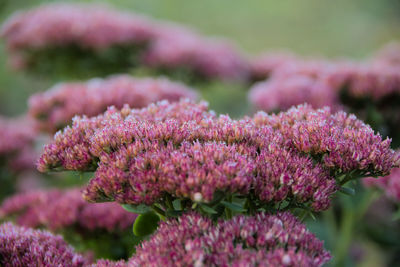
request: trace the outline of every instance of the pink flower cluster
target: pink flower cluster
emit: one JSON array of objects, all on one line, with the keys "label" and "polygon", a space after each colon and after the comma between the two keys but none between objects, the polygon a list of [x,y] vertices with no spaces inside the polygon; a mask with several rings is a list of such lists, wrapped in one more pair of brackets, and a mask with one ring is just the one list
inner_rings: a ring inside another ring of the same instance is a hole
[{"label": "pink flower cluster", "polygon": [[380,64],[376,65],[372,64],[350,64],[342,66],[332,79],[336,79],[337,80],[342,79],[341,87],[338,88],[346,88],[351,97],[360,98],[367,97],[373,99],[374,101],[378,101],[383,98],[391,95],[400,93],[400,66],[395,67],[389,64],[384,65]]},{"label": "pink flower cluster", "polygon": [[88,48],[99,50],[118,44],[138,44],[147,43],[155,37],[154,26],[146,19],[137,15],[133,15],[115,11],[105,8],[87,5],[55,4],[41,6],[37,8],[24,12],[18,12],[6,21],[3,26],[1,34],[6,40],[7,47],[12,54],[15,60],[22,59],[26,51],[32,49],[40,49],[55,46],[62,46],[74,44],[84,48]]},{"label": "pink flower cluster", "polygon": [[249,94],[249,98],[250,102],[257,107],[261,108],[268,111],[285,110],[291,107],[291,106],[303,103],[307,103],[316,108],[320,108],[325,106],[329,106],[336,110],[339,108],[338,97],[334,91],[325,83],[316,81],[315,78],[299,74],[294,74],[286,76],[281,75],[277,76],[273,76],[268,80],[255,84],[252,88]]},{"label": "pink flower cluster", "polygon": [[163,70],[186,69],[190,70],[203,78],[208,78],[213,77],[225,80],[247,80],[249,71],[247,64],[244,60],[238,53],[234,46],[227,41],[215,38],[205,38],[196,33],[183,28],[177,28],[176,26],[170,28],[164,27],[160,33],[160,37],[153,43],[148,51],[144,55],[144,64],[150,67]]},{"label": "pink flower cluster", "polygon": [[34,191],[26,193],[21,193],[5,199],[0,207],[0,218],[15,218],[18,225],[30,227],[39,227],[43,226],[54,231],[61,230],[68,227],[78,227],[87,231],[92,231],[98,229],[102,229],[109,232],[124,230],[130,228],[136,217],[135,214],[127,212],[119,205],[115,203],[100,203],[90,204],[83,200],[79,189],[70,189],[64,191],[56,189],[45,191]]},{"label": "pink flower cluster", "polygon": [[[335,178],[343,174],[358,172],[361,176],[384,175],[400,163],[397,155],[390,147],[390,140],[383,141],[379,135],[375,135],[372,129],[351,115],[341,112],[332,115],[329,109],[315,110],[308,106],[299,106],[279,115],[256,114],[253,119],[246,117],[240,120],[234,120],[226,116],[217,117],[204,103],[197,104],[188,100],[182,100],[175,103],[165,101],[140,109],[131,109],[126,106],[120,111],[112,107],[104,114],[92,118],[76,117],[72,126],[56,134],[54,142],[46,146],[37,167],[42,172],[54,169],[89,171],[95,170],[95,177],[91,179],[84,192],[84,197],[90,201],[116,201],[120,203],[137,204],[143,203],[149,205],[161,200],[167,194],[177,198],[191,199],[196,202],[210,202],[215,192],[221,191],[228,195],[232,194],[247,195],[254,191],[256,198],[264,202],[278,203],[286,199],[301,203],[311,203],[314,210],[323,210],[329,206],[330,197],[337,189]],[[321,158],[317,163],[312,162],[316,156]]]},{"label": "pink flower cluster", "polygon": [[148,241],[144,241],[137,249],[137,253],[128,261],[128,266],[215,266],[232,266],[236,267],[255,266],[321,266],[330,259],[330,254],[323,248],[323,244],[311,233],[290,213],[279,213],[275,215],[269,215],[261,212],[251,217],[240,215],[226,221],[219,221],[215,226],[211,220],[194,213],[182,215],[179,219],[171,219],[165,222],[161,223],[157,231]]},{"label": "pink flower cluster", "polygon": [[253,77],[262,80],[272,77],[276,75],[282,76],[286,76],[291,74],[304,75],[311,77],[318,78],[322,77],[336,70],[336,66],[342,62],[340,61],[332,61],[325,59],[302,58],[290,52],[277,52],[273,53],[272,52],[259,55],[251,61],[251,68]]},{"label": "pink flower cluster", "polygon": [[0,226],[0,265],[6,267],[25,267],[48,266],[67,266],[76,267],[85,266],[88,262],[84,257],[76,253],[73,248],[64,241],[61,236],[51,234],[50,232],[39,230],[35,230],[17,226],[10,223],[5,223]]},{"label": "pink flower cluster", "polygon": [[197,96],[195,91],[178,82],[173,82],[165,78],[152,79],[150,78],[136,78],[126,75],[118,75],[103,79],[93,79],[86,82],[82,82],[62,83],[57,85],[45,92],[36,94],[30,97],[29,102],[29,114],[35,118],[40,129],[48,132],[53,133],[71,123],[72,118],[76,115],[81,115],[94,116],[103,112],[110,106],[115,106],[121,109],[125,103],[133,107],[138,108],[144,107],[151,103],[166,99],[172,102],[177,101],[181,98],[188,98],[195,99]]},{"label": "pink flower cluster", "polygon": [[0,117],[0,159],[4,160],[9,168],[14,171],[20,171],[34,168],[34,163],[39,156],[35,152],[33,147],[34,141],[37,135],[33,125],[33,121],[25,117],[14,119],[9,119],[4,117]]},{"label": "pink flower cluster", "polygon": [[374,175],[383,176],[388,175],[392,169],[400,165],[400,154],[390,148],[391,139],[387,138],[384,141],[379,134],[375,134],[373,129],[368,125],[357,119],[355,115],[340,111],[336,113],[332,113],[328,107],[316,110],[307,104],[292,108],[285,112],[269,115],[263,112],[255,113],[254,120],[257,125],[268,125],[272,127],[282,134],[284,140],[288,140],[297,151],[315,156],[320,155],[320,160],[324,166],[333,170],[346,173],[358,171],[364,176]]},{"label": "pink flower cluster", "polygon": [[390,198],[397,202],[400,202],[400,168],[397,168],[392,170],[391,174],[385,177],[378,179],[370,177],[371,178],[364,179],[363,184],[367,187],[373,187],[378,188],[384,191],[385,194]]},{"label": "pink flower cluster", "polygon": [[278,69],[286,65],[290,62],[295,62],[296,56],[289,52],[282,52],[277,51],[272,53],[265,53],[258,55],[250,61],[250,67],[252,78],[255,80],[264,80],[269,77]]},{"label": "pink flower cluster", "polygon": [[70,4],[49,4],[26,12],[18,13],[9,19],[3,26],[1,35],[5,38],[7,47],[10,52],[15,65],[23,68],[29,56],[28,51],[72,45],[97,51],[103,50],[118,45],[143,45],[139,54],[141,63],[151,67],[172,69],[185,67],[205,78],[236,79],[246,78],[248,71],[247,63],[228,42],[207,38],[181,26],[171,25],[166,25],[167,23],[154,21],[135,14],[119,12],[97,6]]},{"label": "pink flower cluster", "polygon": [[253,86],[249,94],[250,101],[258,108],[268,111],[279,109],[283,110],[292,105],[308,103],[315,107],[329,106],[336,109],[342,105],[340,96],[344,89],[352,97],[358,99],[368,98],[374,101],[379,101],[386,97],[400,93],[400,67],[398,56],[394,51],[399,51],[398,46],[390,46],[383,50],[370,60],[362,62],[319,60],[310,60],[298,58],[291,54],[267,55],[256,60],[253,64],[253,76],[260,78],[264,77],[268,79]]}]

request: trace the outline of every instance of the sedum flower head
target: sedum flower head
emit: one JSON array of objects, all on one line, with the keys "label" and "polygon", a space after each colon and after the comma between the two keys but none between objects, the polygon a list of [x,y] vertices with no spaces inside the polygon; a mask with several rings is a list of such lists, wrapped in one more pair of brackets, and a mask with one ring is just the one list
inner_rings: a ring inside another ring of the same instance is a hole
[{"label": "sedum flower head", "polygon": [[390,140],[382,141],[381,137],[373,133],[372,129],[351,115],[344,113],[332,114],[329,109],[315,110],[308,106],[301,106],[277,115],[259,113],[252,118],[247,117],[236,121],[226,116],[216,116],[212,111],[208,111],[205,103],[196,104],[187,99],[176,103],[160,102],[141,109],[130,109],[126,107],[119,111],[112,107],[102,115],[92,118],[76,117],[72,126],[56,134],[54,142],[46,146],[38,165],[40,171],[55,169],[78,170],[95,170],[95,174],[84,191],[85,198],[90,201],[116,201],[120,203],[151,205],[166,198],[168,194],[174,198],[189,199],[194,202],[211,202],[215,193],[222,192],[226,195],[253,196],[264,203],[279,203],[285,200],[301,203],[311,203],[315,211],[328,208],[330,196],[337,190],[336,177],[349,172],[358,172],[363,175],[383,175],[388,173],[393,166],[398,165],[397,156],[390,148]]},{"label": "sedum flower head", "polygon": [[251,217],[240,215],[226,221],[220,221],[215,224],[209,219],[194,213],[190,213],[182,216],[178,219],[171,219],[161,223],[155,234],[137,248],[136,253],[129,261],[128,266],[244,266],[321,266],[330,259],[330,255],[323,247],[323,243],[312,234],[292,215],[286,212],[275,215],[269,215],[265,213],[259,213]]},{"label": "sedum flower head", "polygon": [[185,75],[193,75],[208,79],[237,80],[245,80],[248,75],[248,64],[233,45],[229,42],[220,38],[206,38],[193,31],[174,25],[160,29],[160,35],[145,53],[143,57],[143,63],[149,67],[159,69],[168,73],[178,70],[189,72]]},{"label": "sedum flower head", "polygon": [[313,78],[305,75],[297,74],[292,74],[288,75],[276,75],[265,81],[260,82],[254,85],[249,93],[249,101],[258,108],[269,111],[281,110],[285,110],[294,105],[305,103],[309,104],[316,108],[320,108],[326,106],[334,107],[336,110],[338,105],[337,94],[326,83],[317,81]]},{"label": "sedum flower head", "polygon": [[275,71],[275,70],[279,69],[285,65],[296,61],[297,57],[292,53],[281,51],[276,51],[274,52],[264,53],[255,57],[250,60],[250,65],[251,75],[253,79],[257,81],[266,79],[272,75]]},{"label": "sedum flower head", "polygon": [[321,107],[325,105],[335,108],[345,105],[351,107],[354,101],[347,102],[343,97],[343,93],[354,99],[363,100],[369,99],[377,105],[392,95],[399,94],[400,90],[400,72],[398,56],[398,45],[391,45],[383,49],[373,57],[365,61],[359,62],[347,60],[307,59],[302,59],[290,54],[271,54],[258,58],[253,65],[253,76],[263,77],[268,79],[253,86],[250,91],[249,96],[250,101],[257,107],[267,111],[284,110],[293,105],[308,103],[316,107]]},{"label": "sedum flower head", "polygon": [[301,152],[320,157],[321,162],[325,167],[330,168],[336,172],[360,172],[364,175],[374,175],[383,176],[389,174],[391,169],[399,165],[399,154],[390,148],[391,139],[382,140],[381,134],[375,134],[373,129],[368,125],[357,119],[356,116],[342,111],[336,113],[332,113],[329,108],[314,110],[310,105],[301,105],[292,108],[285,112],[269,115],[263,112],[257,113],[254,117],[255,122],[259,125],[269,125],[283,134],[285,140],[290,140],[290,146]]},{"label": "sedum flower head", "polygon": [[33,148],[35,139],[37,135],[33,125],[33,121],[28,118],[24,117],[13,119],[2,117],[0,117],[0,161],[4,161],[9,168],[14,171],[19,171],[33,169],[34,163],[38,157]]},{"label": "sedum flower head", "polygon": [[19,12],[15,14],[5,22],[2,28],[1,35],[6,41],[6,45],[17,63],[24,58],[24,53],[28,50],[42,49],[47,47],[74,45],[84,48],[88,48],[96,50],[105,49],[113,45],[126,44],[140,44],[145,43],[153,39],[156,34],[156,30],[153,24],[143,17],[131,14],[119,12],[102,7],[78,4],[51,4],[40,6],[34,9],[23,12]]},{"label": "sedum flower head", "polygon": [[[242,80],[247,78],[248,70],[247,62],[229,42],[203,36],[190,29],[170,23],[151,20],[137,14],[120,12],[105,7],[77,4],[49,4],[24,12],[20,12],[8,19],[2,27],[1,36],[5,39],[7,48],[11,57],[10,63],[16,68],[23,69],[40,62],[41,58],[35,58],[39,52],[49,52],[51,56],[45,55],[42,60],[53,59],[63,53],[70,52],[69,56],[76,56],[77,51],[70,49],[75,47],[81,55],[93,54],[101,62],[114,65],[107,70],[107,65],[103,71],[114,73],[118,68],[122,71],[140,65],[166,73],[178,73],[185,68],[196,77],[214,79]],[[78,56],[76,60],[84,60]],[[76,64],[78,68],[82,65]],[[83,72],[88,71],[82,68]],[[97,62],[92,58],[92,62]],[[65,72],[65,68],[60,69]]]},{"label": "sedum flower head", "polygon": [[132,107],[139,108],[144,107],[151,103],[165,99],[172,102],[184,98],[196,99],[196,93],[191,89],[180,83],[170,81],[165,78],[152,79],[150,78],[136,78],[126,75],[118,75],[103,79],[92,79],[86,82],[82,82],[62,83],[57,85],[45,92],[36,94],[30,97],[29,102],[29,114],[36,119],[40,129],[50,132],[54,132],[71,123],[72,118],[76,115],[81,115],[94,116],[104,112],[108,106],[115,106],[118,108],[122,108],[124,104],[128,104]]},{"label": "sedum flower head", "polygon": [[386,176],[378,179],[371,177],[364,179],[363,182],[364,186],[371,188],[372,187],[381,189],[388,197],[397,202],[400,202],[400,168],[394,168],[389,175]]},{"label": "sedum flower head", "polygon": [[125,211],[121,206],[114,203],[102,203],[90,204],[83,200],[79,189],[62,190],[54,189],[45,191],[35,191],[17,194],[4,200],[0,208],[0,218],[15,218],[18,225],[29,227],[45,227],[52,230],[60,230],[70,227],[77,227],[86,231],[93,231],[97,229],[102,229],[110,232],[114,232],[118,230],[124,230],[130,227],[135,219],[136,215]]},{"label": "sedum flower head", "polygon": [[10,223],[5,223],[0,226],[0,265],[7,267],[23,267],[46,266],[69,266],[73,267],[84,266],[88,261],[82,256],[75,253],[74,249],[65,242],[61,236],[51,234],[50,232],[39,230],[35,230],[23,227],[16,226]]}]

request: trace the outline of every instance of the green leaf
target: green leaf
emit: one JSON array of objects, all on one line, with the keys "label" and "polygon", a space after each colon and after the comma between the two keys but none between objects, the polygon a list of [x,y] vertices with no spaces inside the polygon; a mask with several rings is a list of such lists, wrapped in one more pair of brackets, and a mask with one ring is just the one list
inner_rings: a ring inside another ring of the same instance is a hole
[{"label": "green leaf", "polygon": [[200,204],[200,208],[206,213],[211,214],[217,214],[218,212],[214,209],[213,208],[208,206],[204,204]]},{"label": "green leaf", "polygon": [[346,178],[347,174],[342,174],[338,176],[337,179],[338,181],[342,181]]},{"label": "green leaf", "polygon": [[126,211],[138,214],[143,214],[152,210],[151,209],[149,206],[142,204],[137,205],[127,204],[122,204],[122,206]]},{"label": "green leaf", "polygon": [[171,217],[177,217],[181,216],[183,212],[182,211],[174,210],[167,210],[166,212],[166,216]]},{"label": "green leaf", "polygon": [[213,206],[217,204],[226,196],[225,193],[224,193],[220,191],[216,191],[215,193],[214,191],[213,200],[208,204],[212,206]]},{"label": "green leaf", "polygon": [[226,201],[221,201],[222,204],[227,208],[235,212],[244,212],[247,210],[245,209],[240,205],[235,203],[231,203]]},{"label": "green leaf", "polygon": [[175,199],[172,203],[175,210],[182,210],[182,206],[181,201],[180,199]]},{"label": "green leaf", "polygon": [[399,209],[393,214],[392,219],[395,221],[400,219],[400,209]]},{"label": "green leaf", "polygon": [[243,207],[245,206],[247,199],[247,197],[233,197],[232,202],[237,204]]},{"label": "green leaf", "polygon": [[339,191],[343,193],[344,194],[352,196],[356,195],[355,194],[355,190],[353,188],[345,187],[341,187]]},{"label": "green leaf", "polygon": [[155,213],[151,211],[145,213],[138,216],[135,221],[133,227],[133,232],[136,236],[141,237],[143,237],[151,234],[156,230],[158,226],[158,222],[160,221],[160,217]]}]

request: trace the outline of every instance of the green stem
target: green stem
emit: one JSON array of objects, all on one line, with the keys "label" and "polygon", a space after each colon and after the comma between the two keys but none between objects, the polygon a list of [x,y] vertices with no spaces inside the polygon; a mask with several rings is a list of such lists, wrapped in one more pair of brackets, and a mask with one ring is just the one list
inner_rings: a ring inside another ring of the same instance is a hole
[{"label": "green stem", "polygon": [[165,203],[168,208],[169,209],[174,210],[174,209],[171,197],[168,193],[166,196]]},{"label": "green stem", "polygon": [[[334,266],[344,266],[351,244],[355,234],[354,231],[356,225],[362,220],[370,205],[373,200],[375,200],[378,195],[373,191],[368,191],[363,193],[361,200],[357,205],[353,205],[353,204],[350,198],[346,196],[342,196],[342,210],[343,210],[340,227],[341,228],[336,231],[335,235],[339,234],[339,238],[336,240],[335,251]],[[333,220],[334,222],[334,217],[329,221]]]},{"label": "green stem", "polygon": [[341,182],[340,180],[340,185],[342,186],[348,182],[353,179],[353,176],[349,174],[347,174]]},{"label": "green stem", "polygon": [[341,221],[339,234],[339,238],[336,240],[334,264],[334,266],[344,266],[345,261],[350,247],[353,235],[353,229],[355,222],[355,215],[352,208],[347,204],[350,204],[346,200],[343,206],[343,211]]},{"label": "green stem", "polygon": [[360,171],[352,171],[352,172],[344,174],[345,175],[343,179],[340,182],[339,180],[339,185],[341,185],[341,186],[352,180],[357,180],[361,178],[365,177],[365,173]]},{"label": "green stem", "polygon": [[[229,208],[225,207],[226,219],[228,220],[232,218],[233,217],[232,212]],[[232,196],[230,195],[227,196],[227,201],[231,203],[232,201]]]},{"label": "green stem", "polygon": [[357,210],[357,219],[360,220],[363,218],[368,209],[372,202],[378,198],[380,193],[375,190],[367,190],[369,191],[365,192],[362,200]]},{"label": "green stem", "polygon": [[155,205],[152,206],[153,211],[159,215],[161,216],[159,217],[163,220],[165,220],[166,215],[164,210],[163,210]]},{"label": "green stem", "polygon": [[305,222],[303,221],[306,219],[309,212],[307,209],[305,209],[300,213],[299,217],[301,222]]},{"label": "green stem", "polygon": [[323,218],[324,220],[327,224],[333,237],[335,237],[337,233],[337,226],[335,217],[333,209],[329,209],[323,213]]}]

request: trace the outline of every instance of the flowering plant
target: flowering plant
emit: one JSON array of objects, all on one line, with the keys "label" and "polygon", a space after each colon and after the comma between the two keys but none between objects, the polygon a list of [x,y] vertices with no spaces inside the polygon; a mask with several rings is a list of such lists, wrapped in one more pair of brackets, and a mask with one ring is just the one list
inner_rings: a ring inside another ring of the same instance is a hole
[{"label": "flowering plant", "polygon": [[[15,14],[3,24],[0,35],[4,40],[9,62],[15,68],[53,80],[61,77],[65,80],[91,78],[87,81],[66,81],[58,83],[48,91],[36,93],[28,99],[28,116],[20,120],[0,119],[0,190],[11,188],[4,177],[19,191],[0,204],[0,266],[89,266],[94,267],[179,266],[183,267],[220,266],[246,267],[251,266],[322,266],[332,258],[332,265],[344,266],[360,233],[365,237],[388,239],[381,231],[389,232],[391,240],[397,239],[396,223],[386,223],[393,215],[387,212],[399,198],[400,153],[390,148],[399,144],[398,112],[400,56],[398,45],[392,44],[363,61],[302,58],[292,53],[274,53],[247,60],[230,41],[207,37],[183,26],[105,7],[80,4],[46,4]],[[389,209],[384,204],[374,211],[385,214],[375,221],[369,219],[360,226],[377,192],[366,187],[379,187],[392,199]],[[161,74],[197,84],[201,92],[196,92],[186,85],[163,78],[138,78],[146,75],[153,76]],[[38,160],[33,148],[48,134],[55,136],[46,143]],[[265,111],[251,113],[243,99],[248,94],[251,104]],[[209,110],[207,102],[195,102],[202,97],[211,101],[211,107],[223,114],[228,111],[234,118]],[[38,170],[46,175],[21,173],[32,167],[35,160]],[[243,90],[251,82],[256,82],[249,91]],[[39,185],[48,189],[31,190]],[[358,198],[348,198],[357,191]],[[39,181],[27,179],[36,175]],[[21,184],[18,176],[25,178]]]},{"label": "flowering plant", "polygon": [[47,231],[35,230],[23,227],[19,227],[9,223],[0,224],[0,265],[7,267],[20,267],[25,266],[29,267],[40,266],[66,266],[79,267],[84,266],[88,261],[85,257],[75,252],[73,248],[64,241],[61,236],[56,236]]},{"label": "flowering plant", "polygon": [[173,82],[165,78],[151,79],[153,78],[134,78],[128,75],[116,75],[105,79],[92,79],[86,82],[73,82],[57,84],[47,91],[32,95],[29,100],[29,114],[34,120],[39,129],[46,132],[53,133],[71,123],[73,116],[78,115],[94,116],[104,112],[108,106],[114,106],[121,109],[125,103],[133,107],[139,108],[160,100],[166,99],[172,102],[177,101],[181,98],[188,98],[195,99],[197,96],[196,92],[192,89],[179,82]]},{"label": "flowering plant", "polygon": [[132,253],[133,247],[140,240],[134,238],[131,234],[131,226],[137,215],[127,212],[115,203],[106,203],[90,204],[83,200],[79,188],[63,190],[54,189],[52,190],[41,190],[17,194],[5,199],[0,207],[0,220],[14,220],[19,225],[27,227],[41,228],[43,227],[57,233],[61,233],[66,240],[81,250],[89,250],[94,251],[96,256],[99,255],[115,259],[127,258]]},{"label": "flowering plant", "polygon": [[368,60],[363,62],[347,61],[337,61],[322,59],[301,59],[291,54],[271,55],[262,56],[253,62],[253,72],[256,77],[268,77],[267,79],[254,85],[249,92],[249,99],[256,107],[267,111],[284,110],[293,105],[308,103],[316,108],[328,106],[336,110],[345,109],[355,113],[384,135],[395,137],[395,146],[398,146],[398,116],[394,115],[398,113],[398,104],[400,85],[400,68],[398,57],[400,46],[395,44],[391,44],[381,50]]},{"label": "flowering plant", "polygon": [[128,210],[145,215],[152,210],[162,217],[175,217],[187,210],[195,210],[216,219],[220,217],[231,218],[235,213],[253,214],[260,211],[302,210],[306,213],[328,209],[332,195],[338,190],[349,191],[343,185],[350,180],[362,177],[387,175],[393,167],[399,166],[399,155],[390,148],[390,139],[383,140],[366,124],[343,112],[331,113],[329,109],[315,110],[308,106],[300,106],[276,115],[257,113],[253,118],[247,117],[240,120],[233,120],[226,116],[217,117],[212,111],[208,111],[206,103],[197,104],[188,100],[182,100],[176,103],[160,102],[141,109],[131,109],[127,106],[120,110],[111,108],[103,114],[92,118],[76,117],[72,126],[56,134],[53,142],[46,146],[38,164],[39,171],[59,170],[96,171],[83,193],[85,199],[92,202],[115,201],[121,204]]},{"label": "flowering plant", "polygon": [[0,188],[0,200],[2,199],[7,195],[14,192],[18,189],[18,184],[22,182],[23,178],[19,177],[22,173],[30,171],[35,169],[35,161],[38,159],[39,155],[34,149],[34,142],[38,132],[35,130],[33,121],[27,117],[14,118],[12,119],[0,116],[0,181],[2,185]]},{"label": "flowering plant", "polygon": [[[79,4],[49,4],[24,12],[20,12],[9,18],[3,26],[1,34],[5,40],[10,56],[10,64],[17,69],[25,69],[41,75],[50,75],[71,78],[77,78],[99,76],[129,71],[142,65],[156,73],[170,74],[176,78],[182,78],[186,80],[210,80],[214,79],[231,80],[245,80],[248,75],[248,64],[229,42],[205,37],[187,28],[169,23],[156,21],[137,14],[117,11],[112,8]],[[183,70],[186,75],[180,75]]]}]

